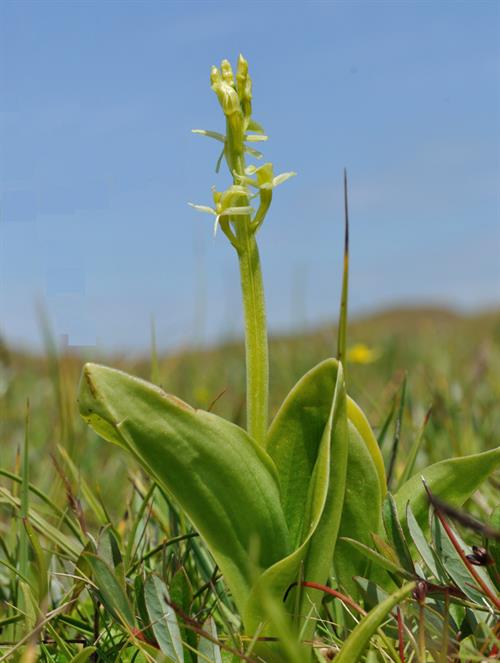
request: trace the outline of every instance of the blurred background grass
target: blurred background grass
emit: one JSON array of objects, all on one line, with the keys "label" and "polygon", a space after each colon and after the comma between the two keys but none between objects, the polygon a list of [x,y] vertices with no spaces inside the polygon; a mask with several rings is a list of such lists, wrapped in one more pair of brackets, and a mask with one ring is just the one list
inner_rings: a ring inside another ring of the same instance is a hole
[{"label": "blurred background grass", "polygon": [[[378,435],[397,408],[405,372],[408,382],[399,455],[402,464],[431,406],[432,412],[424,436],[416,468],[452,455],[463,455],[487,449],[498,444],[497,434],[500,425],[500,310],[469,316],[459,315],[449,310],[416,308],[412,309],[393,309],[353,321],[349,327],[349,357],[348,390],[366,412]],[[186,349],[159,356],[101,355],[93,348],[77,351],[57,350],[47,328],[45,334],[46,354],[33,354],[0,345],[1,434],[2,438],[1,468],[15,472],[19,471],[19,454],[25,434],[26,400],[30,400],[30,468],[32,482],[58,502],[64,501],[64,486],[53,461],[65,449],[75,464],[73,475],[74,491],[85,502],[83,484],[88,483],[93,493],[100,496],[112,518],[122,517],[125,497],[130,488],[129,473],[131,461],[118,449],[101,441],[79,418],[76,397],[79,375],[84,361],[99,361],[152,380],[196,407],[207,408],[244,426],[244,349],[242,340],[228,341],[210,348]],[[299,377],[318,362],[335,353],[336,330],[331,324],[313,331],[271,338],[271,415],[275,413],[280,402]],[[394,432],[394,415],[388,425],[383,446],[387,455]],[[8,516],[2,525],[8,528]]]}]

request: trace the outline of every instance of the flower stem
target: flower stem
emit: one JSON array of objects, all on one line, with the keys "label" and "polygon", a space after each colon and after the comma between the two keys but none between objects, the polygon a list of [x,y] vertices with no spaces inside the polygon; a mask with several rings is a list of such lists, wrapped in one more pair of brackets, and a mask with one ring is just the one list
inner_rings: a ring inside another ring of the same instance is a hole
[{"label": "flower stem", "polygon": [[236,224],[236,233],[239,247],[238,252],[245,328],[247,401],[247,429],[250,435],[260,444],[264,444],[267,429],[268,407],[268,344],[263,281],[258,248],[255,236],[251,231],[248,222],[243,221]]}]

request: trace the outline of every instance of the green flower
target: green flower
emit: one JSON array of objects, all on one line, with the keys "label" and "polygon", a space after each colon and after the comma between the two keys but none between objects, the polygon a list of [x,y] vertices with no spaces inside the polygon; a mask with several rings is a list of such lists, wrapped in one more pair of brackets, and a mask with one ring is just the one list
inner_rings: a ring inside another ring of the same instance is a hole
[{"label": "green flower", "polygon": [[248,201],[251,195],[247,187],[243,185],[233,185],[223,192],[219,192],[212,186],[212,194],[214,202],[214,207],[187,203],[192,207],[198,211],[208,213],[215,216],[214,229],[214,235],[215,237],[219,224],[233,244],[236,239],[229,226],[230,217],[247,216],[251,215],[254,211],[250,205],[240,204],[244,201]]},{"label": "green flower", "polygon": [[243,185],[257,189],[260,199],[260,205],[251,223],[251,231],[256,232],[263,222],[271,203],[273,189],[290,178],[297,174],[294,172],[285,172],[275,177],[272,163],[266,163],[259,167],[250,166],[245,169],[245,175],[242,176],[234,173],[235,180]]}]

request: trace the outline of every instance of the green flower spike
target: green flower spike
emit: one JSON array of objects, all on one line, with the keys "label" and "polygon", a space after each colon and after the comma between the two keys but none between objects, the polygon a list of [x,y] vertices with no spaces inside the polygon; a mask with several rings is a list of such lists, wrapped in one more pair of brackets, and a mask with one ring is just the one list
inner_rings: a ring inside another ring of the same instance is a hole
[{"label": "green flower spike", "polygon": [[[262,445],[267,431],[268,409],[268,348],[263,285],[259,254],[255,236],[257,230],[262,224],[271,204],[273,188],[296,173],[287,173],[274,177],[272,163],[266,163],[260,168],[246,165],[245,154],[261,159],[262,154],[248,144],[268,140],[261,125],[252,118],[252,82],[249,74],[247,61],[240,54],[235,77],[230,63],[225,59],[219,68],[212,66],[210,76],[211,86],[216,95],[226,120],[225,134],[197,129],[192,131],[223,143],[223,150],[216,167],[216,173],[224,156],[234,184],[224,194],[214,193],[215,208],[200,206],[193,207],[215,216],[214,232],[220,226],[236,250],[239,261],[245,325],[247,380],[247,428],[252,437]],[[259,208],[254,212],[248,203],[255,195],[259,195]],[[250,187],[256,190],[256,194],[250,195]]]}]

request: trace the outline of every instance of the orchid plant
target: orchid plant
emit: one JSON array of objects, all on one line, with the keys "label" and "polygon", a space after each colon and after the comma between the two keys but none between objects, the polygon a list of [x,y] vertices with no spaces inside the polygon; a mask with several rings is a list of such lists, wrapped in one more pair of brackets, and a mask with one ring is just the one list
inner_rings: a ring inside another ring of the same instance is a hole
[{"label": "orchid plant", "polygon": [[[240,55],[235,76],[228,60],[211,70],[211,84],[225,116],[225,133],[194,130],[223,144],[217,171],[224,157],[232,182],[224,191],[213,190],[213,206],[193,205],[215,217],[215,231],[220,228],[235,250],[239,261],[245,326],[247,390],[247,430],[210,412],[196,409],[154,385],[111,368],[88,363],[83,370],[79,399],[80,413],[99,435],[127,450],[188,516],[218,564],[240,615],[245,633],[263,641],[255,649],[264,661],[291,661],[294,656],[280,639],[283,629],[302,643],[312,639],[322,596],[310,584],[327,582],[332,575],[337,586],[353,594],[357,591],[352,577],[374,575],[363,549],[373,544],[371,534],[382,533],[384,507],[396,518],[397,526],[405,530],[408,510],[424,530],[427,525],[428,500],[420,475],[425,476],[427,488],[452,504],[461,505],[500,461],[499,449],[469,457],[442,461],[403,482],[393,496],[388,496],[384,461],[369,423],[359,406],[347,395],[343,365],[338,359],[328,358],[305,374],[292,389],[268,426],[268,347],[263,282],[256,236],[270,209],[275,188],[296,174],[291,171],[275,176],[272,164],[247,165],[247,158],[262,158],[252,145],[268,140],[262,127],[252,116],[252,84],[246,60]],[[406,584],[386,610],[414,590],[414,583]],[[308,661],[311,649],[300,650],[299,660]]]}]

